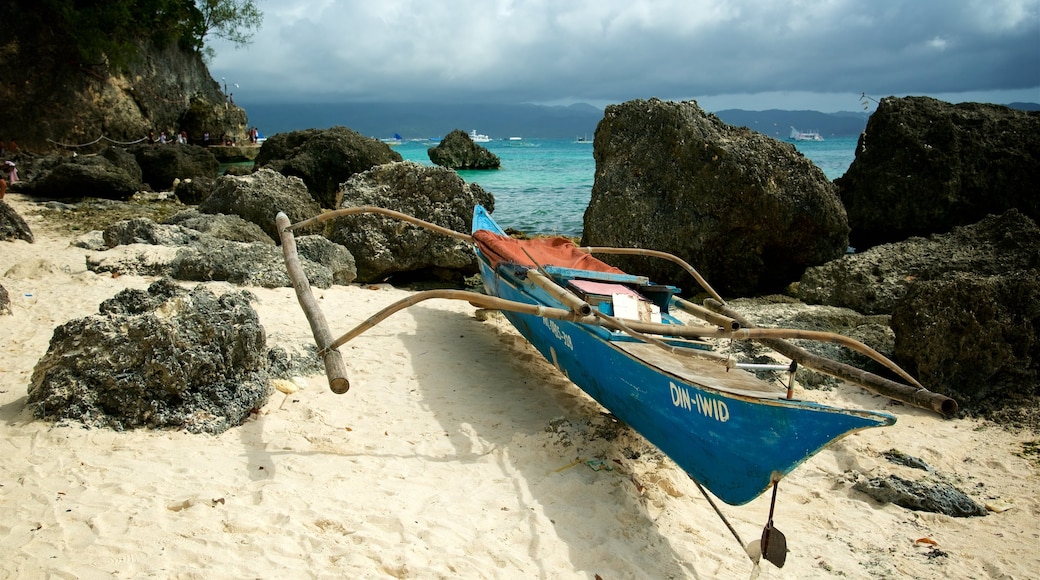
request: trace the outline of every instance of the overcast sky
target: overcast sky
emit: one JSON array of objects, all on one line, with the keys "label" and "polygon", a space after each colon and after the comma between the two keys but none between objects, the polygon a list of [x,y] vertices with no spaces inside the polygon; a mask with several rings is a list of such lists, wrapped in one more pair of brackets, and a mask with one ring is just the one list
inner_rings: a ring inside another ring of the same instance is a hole
[{"label": "overcast sky", "polygon": [[241,49],[220,41],[211,43],[217,54],[210,64],[212,77],[225,82],[239,104],[313,102],[589,103],[598,106],[640,98],[696,99],[704,109],[811,109],[823,111],[862,110],[859,96],[928,95],[950,101],[1040,102],[1040,0],[256,0],[265,21],[251,44]]}]

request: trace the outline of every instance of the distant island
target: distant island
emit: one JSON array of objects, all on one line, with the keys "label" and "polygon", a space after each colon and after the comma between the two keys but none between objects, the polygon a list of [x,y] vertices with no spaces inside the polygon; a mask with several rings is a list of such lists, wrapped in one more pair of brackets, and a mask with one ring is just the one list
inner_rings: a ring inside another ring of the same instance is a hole
[{"label": "distant island", "polygon": [[[467,132],[475,130],[496,140],[505,140],[511,137],[557,139],[592,138],[597,125],[603,116],[603,110],[588,104],[564,106],[475,104],[375,103],[295,103],[291,104],[239,103],[247,112],[250,125],[258,126],[264,135],[310,128],[320,129],[341,125],[373,138],[389,138],[397,134],[406,139],[440,138],[457,128]],[[743,126],[778,139],[787,139],[792,126],[804,131],[819,132],[824,138],[857,136],[865,129],[869,114],[865,112],[846,112],[828,113],[806,110],[795,111],[783,110],[750,111],[737,109],[711,111],[724,122],[736,126]],[[1029,103],[1011,103],[1011,107],[1026,110],[1039,110],[1040,105]]]}]

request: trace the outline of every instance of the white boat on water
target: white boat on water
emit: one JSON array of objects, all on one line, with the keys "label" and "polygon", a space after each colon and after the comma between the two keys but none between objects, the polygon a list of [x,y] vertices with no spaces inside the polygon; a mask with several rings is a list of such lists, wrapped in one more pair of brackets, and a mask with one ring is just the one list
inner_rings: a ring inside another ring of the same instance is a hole
[{"label": "white boat on water", "polygon": [[805,132],[799,131],[792,126],[791,128],[790,139],[797,141],[824,141],[823,137],[819,133],[818,131]]},{"label": "white boat on water", "polygon": [[490,142],[491,138],[488,136],[483,134],[479,134],[474,130],[470,130],[469,136],[472,141],[476,143],[481,143]]}]

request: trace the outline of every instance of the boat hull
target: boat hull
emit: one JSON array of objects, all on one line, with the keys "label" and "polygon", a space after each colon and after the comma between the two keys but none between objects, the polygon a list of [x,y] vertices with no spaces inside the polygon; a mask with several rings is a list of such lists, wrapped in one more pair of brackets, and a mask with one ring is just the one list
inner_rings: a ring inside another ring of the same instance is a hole
[{"label": "boat hull", "polygon": [[[637,359],[601,332],[581,324],[513,312],[502,312],[518,331],[550,362],[581,389],[671,458],[675,463],[724,502],[734,505],[746,504],[829,443],[857,430],[894,424],[895,418],[884,413],[836,408],[805,401],[757,397],[726,392],[691,382]],[[480,273],[488,294],[514,301],[560,307],[506,269],[497,271],[478,249]],[[474,228],[502,232],[488,215],[475,215]]]}]

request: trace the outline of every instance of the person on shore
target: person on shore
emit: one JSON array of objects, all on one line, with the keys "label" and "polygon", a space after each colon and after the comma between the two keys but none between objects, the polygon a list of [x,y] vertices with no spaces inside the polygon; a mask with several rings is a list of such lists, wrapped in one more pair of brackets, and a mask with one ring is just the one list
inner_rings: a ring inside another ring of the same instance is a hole
[{"label": "person on shore", "polygon": [[9,184],[15,183],[19,180],[15,163],[9,160],[4,163],[3,171],[6,175],[6,179]]},{"label": "person on shore", "polygon": [[177,143],[182,145],[187,144],[187,136],[186,131],[182,130],[178,133],[177,138]]},{"label": "person on shore", "polygon": [[160,133],[159,142],[164,145],[167,144],[167,137],[165,131],[161,131]]}]

